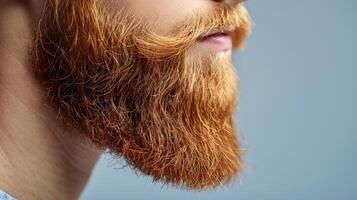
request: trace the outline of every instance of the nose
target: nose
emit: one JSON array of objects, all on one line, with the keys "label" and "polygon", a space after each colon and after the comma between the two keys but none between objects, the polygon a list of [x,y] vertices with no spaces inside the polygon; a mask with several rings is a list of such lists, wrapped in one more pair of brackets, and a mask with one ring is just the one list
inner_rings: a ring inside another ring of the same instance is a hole
[{"label": "nose", "polygon": [[212,0],[215,2],[220,3],[224,3],[229,4],[233,6],[238,5],[238,4],[243,2],[248,0]]}]

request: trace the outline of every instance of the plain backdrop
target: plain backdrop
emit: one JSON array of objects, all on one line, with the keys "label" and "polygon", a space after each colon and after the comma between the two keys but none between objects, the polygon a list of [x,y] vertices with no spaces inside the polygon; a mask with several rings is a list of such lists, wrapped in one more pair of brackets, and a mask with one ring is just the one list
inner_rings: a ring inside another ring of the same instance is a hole
[{"label": "plain backdrop", "polygon": [[141,199],[168,200],[200,199],[210,200],[357,200],[357,158],[356,154],[357,136],[357,48],[357,0],[316,0],[306,1],[284,0],[251,0],[245,3],[255,24],[253,33],[247,42],[247,49],[234,55],[235,65],[240,76],[241,97],[237,111],[239,128],[239,136],[243,139],[242,143],[247,150],[245,160],[247,167],[241,180],[231,186],[212,191],[206,191],[199,193],[187,192],[153,183],[149,177],[138,176],[128,168],[121,169],[121,161],[113,161],[109,156],[104,154],[96,166],[93,174],[80,200],[137,200]]}]

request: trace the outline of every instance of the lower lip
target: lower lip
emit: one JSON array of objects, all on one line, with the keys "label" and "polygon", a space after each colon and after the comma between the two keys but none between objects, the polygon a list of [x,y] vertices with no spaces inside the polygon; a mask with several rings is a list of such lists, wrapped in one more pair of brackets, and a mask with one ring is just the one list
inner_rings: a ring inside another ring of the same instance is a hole
[{"label": "lower lip", "polygon": [[225,35],[224,34],[220,35],[216,35],[210,36],[206,38],[202,39],[199,40],[198,43],[204,45],[205,48],[209,48],[214,50],[217,51],[222,51],[231,50],[232,48],[232,39],[229,35]]}]

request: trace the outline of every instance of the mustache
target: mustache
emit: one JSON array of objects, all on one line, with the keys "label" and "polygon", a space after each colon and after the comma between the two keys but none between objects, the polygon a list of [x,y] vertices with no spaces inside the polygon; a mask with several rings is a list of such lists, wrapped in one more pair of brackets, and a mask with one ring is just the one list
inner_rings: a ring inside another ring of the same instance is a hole
[{"label": "mustache", "polygon": [[[198,10],[191,16],[185,18],[176,23],[173,30],[167,35],[160,35],[155,33],[147,32],[143,33],[142,37],[137,37],[135,41],[137,41],[139,46],[145,48],[140,48],[142,54],[143,54],[147,57],[158,60],[162,58],[172,58],[185,52],[197,42],[197,39],[213,31],[218,31],[228,27],[233,28],[231,36],[233,40],[233,44],[234,48],[238,48],[243,39],[250,34],[250,18],[245,8],[240,5],[236,8],[233,7],[228,4],[222,4],[221,6],[217,7],[208,12],[203,10]],[[146,31],[151,29],[142,29]]]},{"label": "mustache", "polygon": [[105,16],[106,18],[101,19],[101,25],[105,27],[99,29],[106,30],[111,30],[110,36],[114,33],[121,35],[121,38],[127,40],[122,42],[130,45],[135,52],[139,52],[144,58],[157,61],[162,60],[172,59],[184,54],[201,38],[215,32],[221,32],[228,29],[233,42],[233,48],[241,50],[244,46],[244,41],[251,33],[251,19],[248,12],[244,6],[240,4],[236,7],[226,4],[222,4],[208,11],[203,9],[196,10],[192,15],[183,18],[173,25],[174,29],[165,34],[160,34],[152,31],[152,27],[156,26],[155,22],[151,22],[144,18],[135,17],[128,11],[123,9],[114,13],[109,11],[102,7],[98,9],[107,13],[112,13],[111,15],[105,14],[100,16]]},{"label": "mustache", "polygon": [[[210,34],[211,33],[222,32],[228,29],[231,30],[228,34],[232,37],[233,43],[233,48],[240,48],[244,47],[243,41],[251,32],[251,19],[246,9],[241,5],[234,7],[227,4],[223,4],[220,6],[216,7],[209,11],[201,10],[196,11],[193,15],[185,18],[174,25],[175,28],[167,35],[161,35],[150,32],[141,33],[140,36],[135,38],[135,40],[140,48],[140,51],[145,57],[157,60],[175,57],[185,52],[197,42],[201,38]],[[151,30],[146,28],[141,30]]]}]

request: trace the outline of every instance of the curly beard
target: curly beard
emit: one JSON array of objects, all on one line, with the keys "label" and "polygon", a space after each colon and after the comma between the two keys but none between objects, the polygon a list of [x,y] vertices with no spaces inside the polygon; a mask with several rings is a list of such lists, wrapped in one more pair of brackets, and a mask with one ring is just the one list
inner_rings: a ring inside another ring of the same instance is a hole
[{"label": "curly beard", "polygon": [[242,167],[241,153],[234,123],[234,114],[239,96],[238,80],[232,64],[230,51],[208,56],[196,54],[190,51],[200,35],[218,27],[234,26],[235,30],[232,35],[234,47],[241,47],[245,38],[250,32],[250,22],[248,14],[242,5],[237,8],[224,5],[207,12],[197,12],[194,16],[186,18],[178,23],[175,30],[166,35],[160,35],[150,31],[151,24],[142,19],[132,17],[129,12],[121,11],[115,14],[92,0],[76,0],[70,1],[48,0],[38,27],[33,49],[34,72],[47,95],[46,99],[67,128],[78,130],[99,148],[108,149],[116,156],[125,159],[130,166],[144,174],[152,176],[154,180],[186,189],[199,190],[206,188],[215,188],[220,185],[231,183],[241,171]]}]

